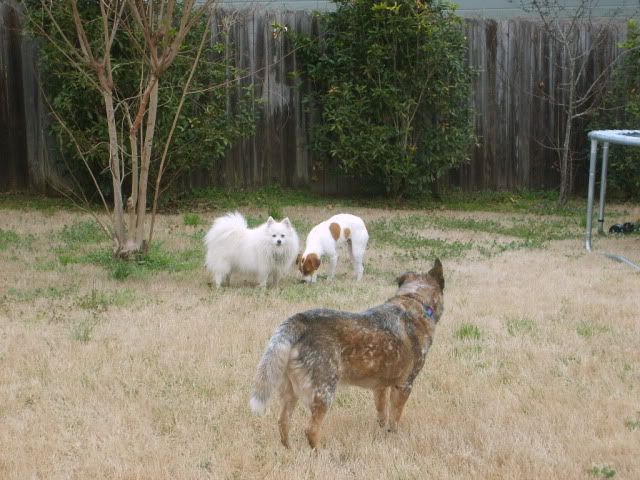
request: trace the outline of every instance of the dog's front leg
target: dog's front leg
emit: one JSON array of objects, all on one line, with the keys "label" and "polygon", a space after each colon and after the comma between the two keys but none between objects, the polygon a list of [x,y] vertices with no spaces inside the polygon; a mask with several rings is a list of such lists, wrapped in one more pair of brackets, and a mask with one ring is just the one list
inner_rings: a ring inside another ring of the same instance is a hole
[{"label": "dog's front leg", "polygon": [[406,386],[396,386],[391,388],[390,398],[391,410],[391,416],[389,424],[389,432],[397,432],[397,427],[405,404],[411,392],[411,385]]},{"label": "dog's front leg", "polygon": [[374,390],[374,399],[377,412],[378,423],[381,427],[385,427],[387,423],[388,419],[388,408],[389,388],[385,387]]},{"label": "dog's front leg", "polygon": [[335,276],[336,268],[337,267],[338,255],[334,254],[330,256],[330,269],[328,277],[331,281]]},{"label": "dog's front leg", "polygon": [[268,272],[259,272],[257,278],[259,287],[264,288],[266,289],[269,277],[269,276]]}]

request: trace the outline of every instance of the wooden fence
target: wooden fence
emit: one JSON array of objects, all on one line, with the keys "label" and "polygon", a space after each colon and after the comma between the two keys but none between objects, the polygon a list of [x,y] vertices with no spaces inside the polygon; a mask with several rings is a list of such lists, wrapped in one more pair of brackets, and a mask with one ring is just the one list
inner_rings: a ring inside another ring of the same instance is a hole
[{"label": "wooden fence", "polygon": [[[466,19],[469,62],[476,72],[473,84],[473,100],[477,140],[468,163],[448,173],[442,180],[442,186],[459,187],[466,191],[493,189],[511,190],[556,188],[559,182],[556,153],[547,147],[563,126],[561,111],[543,99],[543,93],[557,90],[563,81],[563,73],[552,59],[557,57],[553,43],[533,19],[520,18],[497,20]],[[239,86],[253,84],[257,100],[253,108],[260,113],[255,135],[233,146],[226,157],[211,168],[191,172],[182,178],[179,187],[185,190],[210,186],[249,187],[276,184],[287,186],[304,186],[326,193],[347,193],[361,186],[358,182],[340,175],[334,163],[314,156],[308,149],[310,128],[315,116],[304,109],[302,103],[303,92],[295,86],[290,73],[297,68],[297,59],[291,43],[285,36],[273,34],[273,24],[286,25],[289,29],[317,35],[317,19],[308,12],[246,10],[238,12],[220,12],[215,21],[214,36],[228,25],[236,64],[247,71],[247,75],[238,81]],[[46,134],[46,118],[38,88],[35,50],[32,42],[19,34],[20,20],[11,0],[0,0],[0,160],[0,190],[20,190],[43,191],[58,171],[50,139]],[[592,57],[589,75],[593,78],[609,65],[625,32],[624,22],[610,23],[607,41]],[[582,153],[586,142],[586,132],[579,131],[573,149]],[[580,189],[585,181],[578,163],[576,188]],[[590,35],[585,27],[580,42],[589,46]]]}]

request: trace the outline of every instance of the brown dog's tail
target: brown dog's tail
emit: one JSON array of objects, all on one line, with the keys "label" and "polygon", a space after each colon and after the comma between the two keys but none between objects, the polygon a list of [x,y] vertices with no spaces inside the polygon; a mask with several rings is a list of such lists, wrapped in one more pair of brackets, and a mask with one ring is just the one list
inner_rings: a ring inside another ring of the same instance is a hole
[{"label": "brown dog's tail", "polygon": [[292,318],[281,324],[272,337],[258,365],[254,383],[253,394],[250,400],[249,405],[252,411],[257,415],[263,415],[266,410],[267,403],[273,392],[279,389],[284,379],[286,369],[288,365],[290,352],[292,346],[300,337],[301,333]]}]

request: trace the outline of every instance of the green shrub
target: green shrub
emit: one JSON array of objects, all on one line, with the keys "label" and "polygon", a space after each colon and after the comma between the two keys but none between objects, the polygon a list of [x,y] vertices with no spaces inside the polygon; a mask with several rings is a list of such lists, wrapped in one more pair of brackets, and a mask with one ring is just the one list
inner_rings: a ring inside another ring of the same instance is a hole
[{"label": "green shrub", "polygon": [[472,135],[469,97],[471,73],[466,61],[466,42],[461,19],[455,15],[453,4],[446,2],[417,2],[413,0],[397,0],[393,2],[366,0],[333,0],[337,6],[337,11],[320,14],[322,37],[313,38],[291,33],[299,50],[303,77],[311,82],[311,93],[307,94],[304,102],[321,112],[321,121],[312,130],[312,147],[324,158],[335,158],[343,173],[366,178],[367,182],[395,196],[427,190],[450,167],[466,160]]}]

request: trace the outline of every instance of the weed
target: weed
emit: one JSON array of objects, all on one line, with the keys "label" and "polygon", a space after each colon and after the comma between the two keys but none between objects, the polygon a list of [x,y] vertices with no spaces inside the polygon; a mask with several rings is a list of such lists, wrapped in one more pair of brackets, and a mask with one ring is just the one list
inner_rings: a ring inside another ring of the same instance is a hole
[{"label": "weed", "polygon": [[87,343],[91,340],[93,336],[93,332],[98,322],[94,319],[84,319],[72,326],[71,334],[72,338],[82,343]]},{"label": "weed", "polygon": [[277,220],[282,220],[284,217],[284,213],[283,215],[282,209],[277,203],[273,203],[268,206],[268,215]]},{"label": "weed", "polygon": [[15,232],[11,230],[6,230],[0,229],[0,251],[5,250],[11,246],[16,246],[20,244],[21,240],[19,235]]},{"label": "weed", "polygon": [[267,205],[281,207],[285,206],[322,204],[326,203],[326,199],[309,191],[282,188],[278,186],[270,186],[252,190],[212,188],[197,189],[179,199],[164,199],[165,202],[173,207],[184,209],[188,207],[207,208],[213,208],[225,210],[230,210],[248,206],[263,208]]},{"label": "weed", "polygon": [[486,362],[480,360],[480,356],[482,352],[482,347],[476,343],[472,344],[468,343],[460,346],[455,346],[452,353],[453,358],[460,360],[469,365],[476,367],[480,369],[486,368]]},{"label": "weed", "polygon": [[529,334],[533,333],[535,329],[535,324],[532,319],[524,318],[513,318],[506,321],[506,326],[508,334],[512,336],[522,335]]},{"label": "weed", "polygon": [[566,205],[562,206],[557,203],[558,193],[551,191],[522,191],[517,193],[513,192],[475,192],[449,191],[444,194],[442,199],[439,203],[445,208],[453,210],[506,212],[523,213],[532,213],[540,215],[552,215],[570,217],[584,214],[584,200],[572,200]]},{"label": "weed", "polygon": [[597,325],[590,322],[581,322],[576,328],[577,333],[582,337],[587,338],[591,337],[597,334],[606,333],[610,331],[610,327],[603,325]]},{"label": "weed", "polygon": [[616,475],[616,471],[611,467],[607,465],[601,466],[595,466],[590,469],[589,474],[596,477],[607,478],[612,478]]},{"label": "weed", "polygon": [[97,312],[102,312],[107,310],[111,306],[123,306],[131,302],[136,297],[132,290],[124,290],[113,293],[99,291],[93,288],[90,293],[83,296],[78,299],[77,304],[80,308]]},{"label": "weed", "polygon": [[161,272],[175,272],[193,270],[201,265],[203,257],[202,248],[198,247],[175,252],[164,250],[162,242],[154,242],[146,256],[138,260],[125,261],[115,258],[107,250],[99,250],[68,259],[69,263],[92,264],[105,268],[111,277],[118,280],[122,280],[132,276],[143,277],[152,273]]},{"label": "weed", "polygon": [[23,289],[10,288],[8,291],[8,295],[18,301],[23,302],[30,302],[39,299],[60,299],[66,297],[78,288],[74,286],[67,286],[65,287],[49,287],[45,288]]},{"label": "weed", "polygon": [[543,219],[543,220],[528,218],[510,219],[509,224],[504,224],[500,222],[489,220],[478,220],[470,218],[458,219],[460,218],[434,217],[429,221],[433,226],[444,229],[468,230],[495,234],[525,239],[528,247],[540,247],[548,240],[559,240],[578,237],[579,233],[577,221]]},{"label": "weed", "polygon": [[464,323],[454,332],[454,337],[461,340],[477,340],[481,338],[481,333],[480,329],[476,325],[469,323]]},{"label": "weed", "polygon": [[202,225],[204,222],[200,215],[196,213],[188,213],[183,216],[183,219],[184,225],[189,226],[195,226]]},{"label": "weed", "polygon": [[48,214],[52,214],[61,209],[74,209],[75,207],[72,202],[66,199],[32,195],[6,193],[0,194],[0,208],[19,210],[38,210]]},{"label": "weed", "polygon": [[640,412],[637,412],[636,417],[636,418],[629,419],[625,420],[624,424],[628,429],[632,431],[636,430],[640,430]]},{"label": "weed", "polygon": [[412,231],[411,229],[423,225],[421,217],[412,216],[389,220],[383,219],[372,222],[369,227],[372,242],[382,245],[391,245],[403,251],[397,254],[413,259],[438,258],[452,258],[461,256],[464,252],[472,248],[474,244],[455,241],[451,242],[439,239],[426,238]]},{"label": "weed", "polygon": [[95,221],[87,220],[64,226],[60,234],[60,238],[69,245],[96,243],[106,240],[108,240],[104,232]]}]

